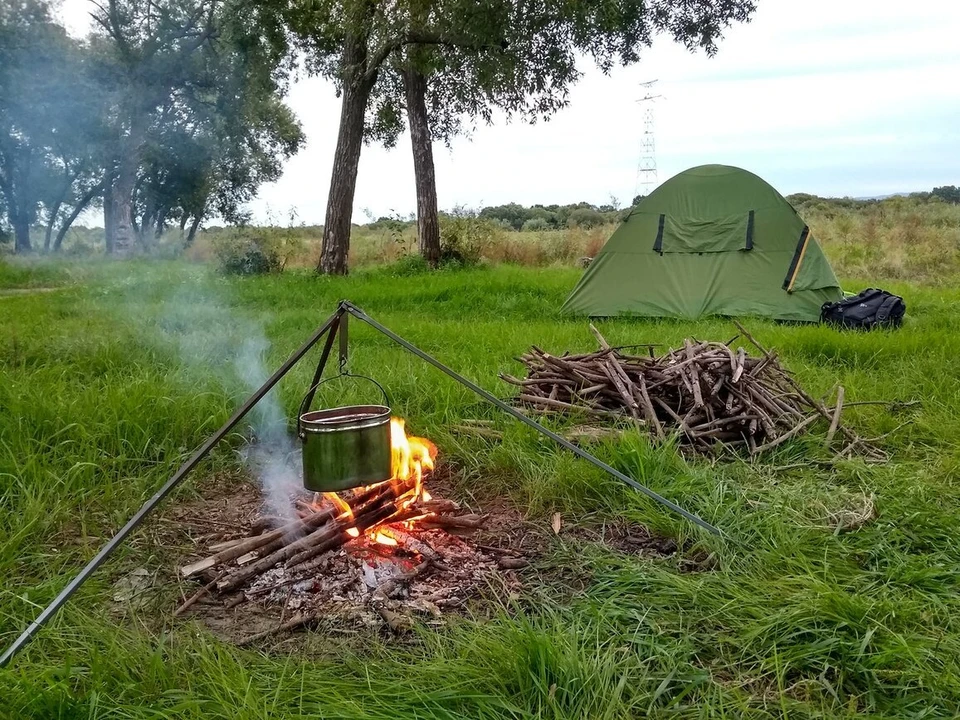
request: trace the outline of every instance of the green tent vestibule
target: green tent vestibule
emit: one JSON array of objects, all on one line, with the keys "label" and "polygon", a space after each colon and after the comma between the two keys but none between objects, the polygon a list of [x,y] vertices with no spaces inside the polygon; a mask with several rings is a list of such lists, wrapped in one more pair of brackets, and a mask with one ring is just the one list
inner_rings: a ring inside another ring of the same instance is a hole
[{"label": "green tent vestibule", "polygon": [[657,317],[697,318],[709,315],[736,316],[759,316],[792,321],[819,322],[822,303],[843,298],[839,283],[826,257],[795,209],[766,181],[743,169],[721,165],[705,165],[688,169],[664,183],[636,206],[595,257],[561,309],[565,313],[595,317],[626,315]]}]

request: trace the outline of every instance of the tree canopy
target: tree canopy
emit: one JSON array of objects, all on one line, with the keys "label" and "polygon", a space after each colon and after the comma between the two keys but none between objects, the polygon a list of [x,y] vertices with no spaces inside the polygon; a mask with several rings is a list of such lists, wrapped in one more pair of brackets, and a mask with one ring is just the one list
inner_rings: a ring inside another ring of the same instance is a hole
[{"label": "tree canopy", "polygon": [[72,39],[52,18],[47,0],[20,0],[0,7],[0,194],[20,251],[31,250],[30,230],[42,220],[46,227],[44,249],[58,250],[69,225],[90,205],[102,205],[109,249],[131,250],[135,241],[148,250],[153,237],[171,222],[191,223],[191,235],[205,217],[218,216],[234,223],[244,219],[243,208],[262,183],[278,179],[285,159],[297,151],[304,139],[297,119],[283,101],[282,77],[267,44],[250,34],[228,3],[211,0],[107,0],[91,6],[96,31],[87,40]]},{"label": "tree canopy", "polygon": [[[427,132],[420,143],[448,139],[476,120],[490,120],[495,109],[531,121],[547,118],[568,103],[569,90],[581,75],[577,59],[586,54],[606,73],[616,65],[634,64],[659,32],[689,47],[715,52],[721,32],[731,23],[747,20],[754,9],[753,0],[655,0],[603,0],[575,3],[565,0],[404,0],[382,4],[369,0],[317,0],[308,4],[292,0],[245,0],[259,11],[258,17],[266,23],[265,35],[306,54],[308,69],[333,80],[342,99],[341,120],[328,199],[320,271],[345,274],[356,176],[363,141],[374,139],[390,145],[396,142],[417,93],[411,94],[410,82],[422,80]],[[418,193],[432,191],[432,158],[423,155],[431,182],[418,182]]]}]

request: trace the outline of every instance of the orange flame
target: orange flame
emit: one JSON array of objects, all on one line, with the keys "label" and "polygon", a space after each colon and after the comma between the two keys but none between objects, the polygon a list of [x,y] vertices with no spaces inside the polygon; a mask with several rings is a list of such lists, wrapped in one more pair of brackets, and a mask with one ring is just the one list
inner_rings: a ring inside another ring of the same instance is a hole
[{"label": "orange flame", "polygon": [[372,540],[376,543],[387,546],[398,546],[398,541],[383,531],[378,531],[373,534]]},{"label": "orange flame", "polygon": [[406,508],[418,499],[424,498],[423,477],[425,471],[433,470],[437,452],[436,446],[427,439],[413,436],[408,437],[405,432],[405,420],[393,416],[391,420],[391,442],[392,452],[393,480],[407,481],[414,477],[415,484],[412,496],[404,501],[401,507]]},{"label": "orange flame", "polygon": [[[392,460],[392,477],[387,482],[393,483],[393,488],[397,493],[396,510],[404,510],[418,500],[429,501],[433,497],[422,487],[425,474],[435,468],[435,462],[438,452],[437,447],[428,439],[406,435],[405,422],[402,418],[392,417],[390,425]],[[349,504],[335,492],[324,492],[319,494],[338,512],[337,519],[350,521],[354,519],[354,513]],[[398,546],[397,540],[382,530],[374,530],[367,531],[366,537],[373,542],[389,546]],[[414,487],[400,495],[400,487],[414,478]],[[350,527],[345,532],[353,538],[361,536],[357,527]],[[412,529],[414,520],[422,519],[423,515],[404,521],[404,527]],[[375,483],[359,489],[362,492],[370,490],[383,483]],[[316,494],[313,505],[319,509],[318,498]]]},{"label": "orange flame", "polygon": [[[349,520],[353,519],[354,515],[349,504],[333,492],[325,492],[321,494],[327,500],[340,512],[338,519],[345,519]],[[351,527],[346,530],[347,534],[354,538],[358,537],[360,533],[356,527]]]}]

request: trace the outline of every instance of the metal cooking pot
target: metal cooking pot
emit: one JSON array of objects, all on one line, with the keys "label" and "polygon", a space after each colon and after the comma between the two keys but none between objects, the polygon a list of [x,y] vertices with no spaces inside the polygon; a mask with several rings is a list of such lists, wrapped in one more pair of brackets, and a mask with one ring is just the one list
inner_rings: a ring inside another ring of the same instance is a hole
[{"label": "metal cooking pot", "polygon": [[298,434],[302,444],[303,484],[307,490],[319,492],[339,491],[389,480],[392,475],[392,458],[390,428],[391,412],[387,395],[382,386],[371,378],[344,373],[341,377],[354,377],[369,380],[379,388],[384,398],[384,405],[354,405],[314,411],[306,411],[314,392],[325,380],[313,386],[302,401],[298,418]]}]

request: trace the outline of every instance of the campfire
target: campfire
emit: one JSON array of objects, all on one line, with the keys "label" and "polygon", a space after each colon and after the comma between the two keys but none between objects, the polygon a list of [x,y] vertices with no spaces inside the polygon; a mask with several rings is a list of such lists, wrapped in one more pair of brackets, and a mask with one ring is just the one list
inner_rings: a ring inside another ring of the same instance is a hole
[{"label": "campfire", "polygon": [[210,594],[220,597],[229,608],[249,601],[295,611],[293,618],[264,633],[246,638],[247,642],[333,614],[346,615],[369,622],[374,613],[394,631],[403,628],[415,614],[437,617],[444,609],[460,607],[499,571],[522,567],[526,562],[518,551],[474,544],[469,537],[484,526],[487,516],[466,512],[457,502],[432,497],[425,484],[436,467],[437,447],[428,439],[407,435],[404,419],[393,417],[390,423],[392,477],[386,481],[348,491],[312,493],[292,499],[297,519],[278,524],[277,519],[262,515],[241,535],[210,545],[205,556],[180,568],[183,577],[202,580],[205,584],[176,610],[179,615]]}]

